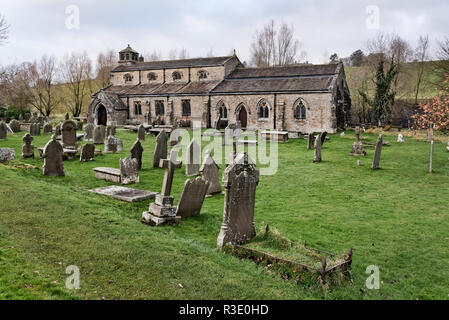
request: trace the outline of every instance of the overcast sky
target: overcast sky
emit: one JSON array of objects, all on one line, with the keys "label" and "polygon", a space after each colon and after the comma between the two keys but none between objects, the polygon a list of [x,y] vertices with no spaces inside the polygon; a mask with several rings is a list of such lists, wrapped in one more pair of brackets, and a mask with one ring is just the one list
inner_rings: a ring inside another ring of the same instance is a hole
[{"label": "overcast sky", "polygon": [[[429,34],[434,49],[437,40],[449,34],[449,0],[368,1],[344,0],[225,0],[165,0],[161,1],[111,0],[13,0],[9,1],[3,0],[0,12],[10,22],[10,37],[6,44],[0,47],[0,65],[34,60],[45,54],[61,57],[67,52],[86,50],[93,59],[101,51],[108,49],[119,51],[129,44],[140,53],[150,53],[157,49],[166,58],[170,49],[186,49],[190,57],[206,56],[211,49],[215,55],[227,55],[235,48],[241,61],[250,60],[250,47],[255,31],[272,19],[294,25],[296,38],[304,44],[308,60],[313,63],[323,63],[323,57],[335,52],[341,57],[347,56],[357,49],[365,47],[366,40],[380,32],[394,32],[409,41],[414,46],[419,35]],[[379,25],[376,29],[376,9],[366,9],[374,4],[379,10]],[[69,5],[75,5],[79,10],[79,30],[76,26],[76,12]]]}]

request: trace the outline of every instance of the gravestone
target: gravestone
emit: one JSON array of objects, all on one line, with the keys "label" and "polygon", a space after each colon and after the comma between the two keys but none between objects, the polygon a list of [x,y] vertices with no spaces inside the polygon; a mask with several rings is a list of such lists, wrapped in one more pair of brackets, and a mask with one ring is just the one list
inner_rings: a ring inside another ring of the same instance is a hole
[{"label": "gravestone", "polygon": [[310,150],[314,149],[314,144],[315,140],[314,133],[309,133],[308,136],[307,140],[308,144],[307,145],[307,149]]},{"label": "gravestone", "polygon": [[29,120],[30,123],[36,123],[38,118],[37,115],[37,114],[38,113],[34,112]]},{"label": "gravestone", "polygon": [[55,134],[58,138],[59,135],[60,137],[62,133],[61,130],[62,123],[60,123],[56,125],[55,130]]},{"label": "gravestone", "polygon": [[186,176],[195,176],[199,174],[200,158],[200,148],[195,139],[192,139],[186,150]]},{"label": "gravestone", "polygon": [[14,133],[20,132],[20,122],[14,119],[12,120],[11,120],[9,124],[11,129]]},{"label": "gravestone", "polygon": [[26,113],[24,117],[25,117],[25,122],[28,123],[29,123],[31,118],[31,114],[30,113]]},{"label": "gravestone", "polygon": [[114,138],[116,137],[110,135],[106,140],[105,144],[104,153],[116,153],[117,151],[117,138]]},{"label": "gravestone", "polygon": [[69,113],[66,113],[65,118],[65,120],[69,120],[70,118]]},{"label": "gravestone", "polygon": [[42,157],[44,158],[43,174],[47,176],[65,176],[64,170],[63,157],[63,148],[61,144],[56,141],[56,137],[54,134],[49,142],[45,145]]},{"label": "gravestone", "polygon": [[160,163],[161,160],[167,158],[167,142],[168,138],[166,133],[163,129],[158,135],[156,139],[156,145],[154,150],[153,159],[153,167],[155,168],[159,167]]},{"label": "gravestone", "polygon": [[254,210],[256,190],[259,180],[259,172],[255,165],[251,160],[246,153],[238,155],[233,163],[226,168],[223,174],[223,185],[225,188],[225,201],[222,226],[217,241],[217,245],[219,249],[226,244],[230,244],[234,245],[247,243],[256,235],[254,221]]},{"label": "gravestone", "polygon": [[27,158],[34,158],[34,146],[31,144],[34,139],[33,136],[28,133],[26,133],[23,137],[22,139],[24,143],[24,144],[22,147],[22,158],[26,159]]},{"label": "gravestone", "polygon": [[93,136],[94,144],[104,144],[104,136],[105,138],[104,126],[100,125],[95,127],[93,131]]},{"label": "gravestone", "polygon": [[49,134],[53,133],[53,128],[51,123],[48,123],[44,125],[43,129],[43,133],[45,134]]},{"label": "gravestone", "polygon": [[111,124],[112,125],[107,126],[106,135],[107,137],[111,136],[115,136],[116,132],[116,128],[115,125]]},{"label": "gravestone", "polygon": [[63,148],[76,150],[78,148],[76,132],[76,123],[70,120],[65,120],[67,121],[64,121],[61,127],[62,135],[62,142]]},{"label": "gravestone", "polygon": [[372,170],[376,170],[379,169],[379,165],[383,143],[382,133],[381,135],[379,135],[375,148],[375,152],[372,165]]},{"label": "gravestone", "polygon": [[219,170],[218,166],[212,157],[210,152],[206,152],[206,155],[203,162],[202,166],[199,170],[203,178],[208,184],[207,196],[210,196],[214,194],[221,193],[222,191],[218,176]]},{"label": "gravestone", "polygon": [[350,155],[355,156],[362,156],[366,155],[366,152],[364,150],[363,144],[360,139],[360,127],[356,127],[355,130],[355,142],[353,143]]},{"label": "gravestone", "polygon": [[76,129],[80,131],[84,130],[83,129],[83,122],[81,121],[77,121],[76,125],[77,125]]},{"label": "gravestone", "polygon": [[40,125],[37,123],[32,123],[31,122],[30,127],[29,133],[33,136],[40,136]]},{"label": "gravestone", "polygon": [[142,141],[145,141],[145,132],[146,132],[144,127],[142,124],[138,126],[138,132],[137,130],[138,135],[138,139]]},{"label": "gravestone", "polygon": [[24,118],[23,120],[23,116],[21,112],[19,115],[19,122],[23,122]]},{"label": "gravestone", "polygon": [[149,211],[143,212],[141,221],[146,224],[157,226],[168,224],[176,224],[182,218],[176,215],[176,209],[173,205],[174,198],[170,195],[173,181],[174,169],[182,167],[182,162],[177,162],[177,151],[172,149],[169,159],[161,159],[160,164],[161,167],[165,168],[164,180],[161,193],[156,196],[155,202],[150,204]]},{"label": "gravestone", "polygon": [[0,162],[5,162],[16,159],[15,158],[15,149],[11,148],[0,148]]},{"label": "gravestone", "polygon": [[81,162],[85,162],[93,160],[95,153],[95,145],[93,144],[85,144],[81,147],[80,156],[80,160]]},{"label": "gravestone", "polygon": [[94,127],[95,127],[92,123],[88,123],[84,128],[84,141],[93,141],[93,135]]},{"label": "gravestone", "polygon": [[181,217],[182,219],[186,218],[200,214],[200,213],[208,187],[208,183],[202,177],[198,177],[190,180],[189,179],[185,182],[183,190],[181,194],[177,209],[176,215]]},{"label": "gravestone", "polygon": [[103,195],[127,202],[138,202],[147,200],[154,199],[157,194],[156,192],[134,189],[121,186],[108,186],[106,187],[102,187],[90,190],[88,191],[95,193]]},{"label": "gravestone", "polygon": [[123,159],[120,159],[120,165],[121,183],[127,185],[125,184],[139,183],[139,174],[138,163],[136,159],[132,159],[131,157],[127,157]]},{"label": "gravestone", "polygon": [[138,169],[141,170],[142,166],[142,160],[143,148],[139,139],[137,139],[130,150],[131,156],[131,158],[136,159],[138,163]]},{"label": "gravestone", "polygon": [[1,121],[0,124],[0,140],[6,140],[7,138],[7,134],[8,130],[5,122],[3,121]]},{"label": "gravestone", "polygon": [[405,142],[404,137],[400,132],[398,135],[397,142],[399,143],[403,143]]},{"label": "gravestone", "polygon": [[319,135],[320,137],[321,143],[321,147],[323,146],[326,140],[327,134],[329,134],[325,131],[323,132]]},{"label": "gravestone", "polygon": [[314,156],[314,160],[313,161],[314,163],[318,163],[322,161],[322,142],[321,135],[323,134],[321,134],[316,137]]}]

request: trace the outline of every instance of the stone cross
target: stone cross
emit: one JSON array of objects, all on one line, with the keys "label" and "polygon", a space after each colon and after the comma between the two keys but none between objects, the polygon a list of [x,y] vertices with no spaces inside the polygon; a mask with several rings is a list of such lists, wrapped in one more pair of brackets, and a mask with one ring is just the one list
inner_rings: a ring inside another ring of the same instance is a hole
[{"label": "stone cross", "polygon": [[375,150],[375,152],[372,165],[372,170],[376,170],[379,169],[379,166],[381,154],[383,143],[383,137],[381,133],[376,143]]},{"label": "stone cross", "polygon": [[198,144],[195,140],[196,139],[192,139],[186,150],[187,157],[186,158],[186,176],[194,176],[199,174],[200,158],[200,148]]},{"label": "stone cross", "polygon": [[34,146],[32,145],[31,144],[34,139],[33,136],[28,133],[24,135],[22,139],[24,143],[24,144],[22,147],[22,158],[34,158]]},{"label": "stone cross", "polygon": [[175,168],[181,168],[182,164],[182,162],[178,162],[177,159],[177,151],[173,149],[170,153],[170,158],[168,159],[161,159],[160,162],[160,167],[165,169],[163,184],[161,194],[163,196],[170,196]]},{"label": "stone cross", "polygon": [[314,154],[314,158],[313,162],[316,163],[318,163],[322,161],[322,156],[321,158],[322,150],[322,144],[321,133],[320,135],[316,137],[315,149]]}]

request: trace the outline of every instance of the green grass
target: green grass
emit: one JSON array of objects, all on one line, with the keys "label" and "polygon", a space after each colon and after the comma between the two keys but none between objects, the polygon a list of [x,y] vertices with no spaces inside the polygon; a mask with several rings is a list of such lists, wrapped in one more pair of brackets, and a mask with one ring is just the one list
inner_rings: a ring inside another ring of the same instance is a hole
[{"label": "green grass", "polygon": [[[118,167],[118,158],[129,155],[128,151],[136,137],[134,133],[118,130],[118,137],[123,139],[125,150],[118,154],[100,155],[91,162],[68,161],[64,162],[66,177],[46,177],[42,175],[42,159],[20,160],[22,133],[8,136],[8,141],[0,141],[0,147],[14,147],[18,159],[6,166],[0,164],[0,299],[324,299],[447,299],[449,292],[447,282],[449,277],[447,248],[449,239],[448,195],[449,183],[448,154],[443,144],[437,143],[435,148],[434,173],[428,174],[429,144],[406,137],[406,144],[396,144],[394,137],[386,137],[392,144],[382,150],[381,170],[373,172],[370,168],[373,150],[356,165],[357,159],[348,155],[353,139],[352,132],[343,137],[335,135],[323,147],[323,163],[313,164],[313,151],[307,150],[305,140],[294,140],[279,146],[279,170],[275,176],[261,176],[257,190],[255,211],[256,229],[268,224],[293,241],[307,241],[308,246],[340,254],[354,248],[352,280],[323,291],[316,287],[303,287],[266,271],[252,262],[242,260],[217,250],[216,243],[222,220],[224,195],[206,198],[200,215],[183,221],[177,226],[152,228],[140,223],[141,214],[148,208],[149,202],[130,204],[87,192],[92,188],[110,185],[107,181],[95,180],[92,168],[98,166]],[[151,168],[155,139],[148,136],[144,144],[143,169],[140,174],[141,183],[132,187],[160,192],[164,170]],[[79,266],[81,273],[81,289],[76,291],[65,289],[66,269],[69,265]],[[380,290],[365,289],[366,269],[369,265],[378,265],[382,282]],[[184,167],[175,172],[173,195],[178,201],[185,179]],[[50,136],[39,136],[33,143],[36,147],[45,145]],[[20,162],[35,165],[38,169],[14,168]],[[375,135],[367,135],[369,141],[376,141]]]}]

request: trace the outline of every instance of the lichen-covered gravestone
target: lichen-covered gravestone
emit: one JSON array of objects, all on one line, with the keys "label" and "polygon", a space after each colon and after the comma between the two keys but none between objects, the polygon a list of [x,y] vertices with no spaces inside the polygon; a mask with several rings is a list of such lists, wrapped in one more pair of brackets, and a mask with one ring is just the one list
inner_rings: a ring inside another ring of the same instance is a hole
[{"label": "lichen-covered gravestone", "polygon": [[11,129],[14,133],[20,132],[20,122],[14,119],[12,120],[11,120],[9,124]]},{"label": "lichen-covered gravestone", "polygon": [[0,140],[6,140],[7,138],[7,134],[8,130],[5,122],[1,121],[0,124]]},{"label": "lichen-covered gravestone", "polygon": [[308,136],[307,143],[308,141],[307,145],[307,149],[310,150],[314,149],[314,145],[315,139],[314,133],[309,133]]},{"label": "lichen-covered gravestone", "polygon": [[63,157],[63,148],[61,144],[56,140],[56,136],[54,134],[50,141],[45,145],[42,157],[44,158],[43,174],[47,176],[65,176],[64,170]]},{"label": "lichen-covered gravestone", "polygon": [[34,139],[29,133],[28,133],[24,135],[22,139],[24,143],[24,144],[22,147],[22,158],[26,159],[27,158],[34,158],[34,146],[31,144]]},{"label": "lichen-covered gravestone", "polygon": [[12,148],[0,148],[0,162],[5,162],[10,160],[14,160],[15,158],[15,150]]},{"label": "lichen-covered gravestone", "polygon": [[78,148],[76,132],[76,125],[73,121],[69,120],[65,120],[67,121],[64,121],[61,127],[62,135],[62,142],[63,148],[70,149],[76,149]]},{"label": "lichen-covered gravestone", "polygon": [[43,133],[45,134],[49,134],[53,133],[53,128],[51,123],[46,123],[43,128]]},{"label": "lichen-covered gravestone", "polygon": [[104,151],[104,153],[116,153],[117,151],[117,139],[113,136],[108,136],[108,138],[106,140]]},{"label": "lichen-covered gravestone", "polygon": [[256,190],[259,180],[259,172],[257,168],[246,153],[237,155],[234,162],[227,167],[223,174],[223,184],[225,188],[225,200],[222,226],[217,241],[218,249],[226,244],[230,244],[234,245],[247,243],[256,235],[254,221],[254,211]]},{"label": "lichen-covered gravestone", "polygon": [[106,132],[107,137],[110,136],[115,136],[116,132],[116,128],[115,125],[112,124],[108,126],[107,125]]},{"label": "lichen-covered gravestone", "polygon": [[130,150],[131,156],[131,158],[136,159],[138,163],[138,169],[141,170],[142,166],[142,160],[143,148],[141,144],[139,139],[137,139]]},{"label": "lichen-covered gravestone", "polygon": [[93,135],[94,127],[95,127],[92,123],[88,123],[84,128],[84,141],[93,141]]},{"label": "lichen-covered gravestone", "polygon": [[375,148],[375,152],[372,165],[372,170],[376,170],[379,169],[379,165],[380,161],[382,148],[383,144],[383,138],[382,134],[380,135],[379,135]]},{"label": "lichen-covered gravestone", "polygon": [[85,162],[93,160],[95,153],[95,145],[93,144],[85,144],[81,147],[80,156],[80,160],[81,162]]},{"label": "lichen-covered gravestone", "polygon": [[105,133],[105,129],[103,125],[95,126],[95,127],[93,131],[93,136],[94,144],[103,144],[104,142]]},{"label": "lichen-covered gravestone", "polygon": [[186,150],[186,176],[194,176],[199,174],[200,158],[200,148],[196,141],[193,138]]},{"label": "lichen-covered gravestone", "polygon": [[125,184],[139,183],[139,174],[138,163],[136,159],[132,159],[131,157],[127,157],[123,159],[120,159],[120,165],[121,183],[127,185]]},{"label": "lichen-covered gravestone", "polygon": [[160,160],[168,158],[167,157],[167,142],[168,138],[166,133],[163,129],[158,135],[156,139],[156,145],[154,150],[153,159],[153,166],[154,168],[158,168],[160,163]]},{"label": "lichen-covered gravestone", "polygon": [[200,214],[201,208],[205,198],[208,187],[208,183],[202,177],[198,177],[190,180],[189,179],[185,181],[184,187],[179,200],[177,211],[176,215],[182,218],[186,218]]},{"label": "lichen-covered gravestone", "polygon": [[40,136],[40,124],[35,122],[30,124],[30,129],[29,131],[32,136]]},{"label": "lichen-covered gravestone", "polygon": [[222,191],[218,176],[219,170],[218,166],[208,150],[205,157],[201,169],[200,167],[200,172],[204,180],[208,182],[209,186],[208,185],[207,195],[210,196],[214,194],[221,193]]},{"label": "lichen-covered gravestone", "polygon": [[322,161],[322,144],[321,133],[320,135],[316,137],[315,148],[314,154],[314,158],[313,162],[316,163],[318,163]]},{"label": "lichen-covered gravestone", "polygon": [[138,135],[138,139],[142,141],[145,141],[145,129],[143,125],[142,124],[138,126],[138,132],[137,130]]}]

